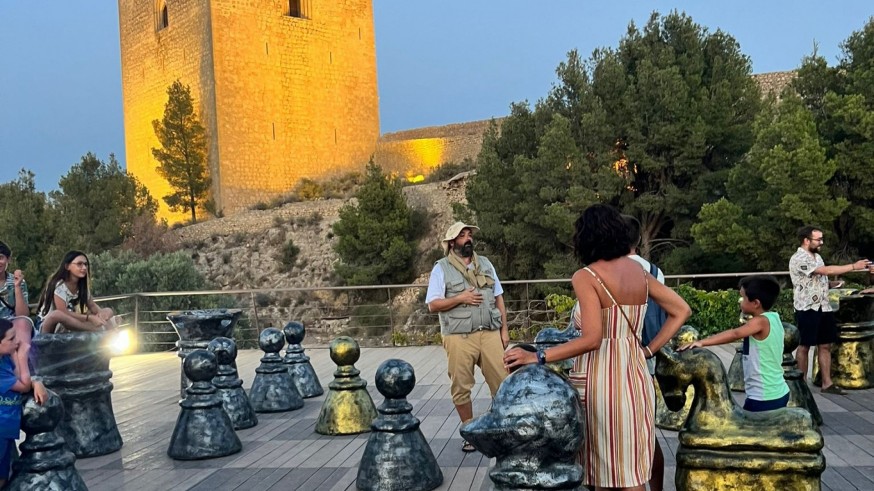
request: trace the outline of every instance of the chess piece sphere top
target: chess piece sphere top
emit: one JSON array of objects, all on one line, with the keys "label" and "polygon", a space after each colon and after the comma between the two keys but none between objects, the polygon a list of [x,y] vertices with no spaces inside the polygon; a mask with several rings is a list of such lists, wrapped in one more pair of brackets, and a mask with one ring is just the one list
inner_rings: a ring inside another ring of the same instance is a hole
[{"label": "chess piece sphere top", "polygon": [[396,399],[405,398],[414,389],[416,380],[413,367],[408,362],[398,359],[390,359],[383,362],[378,368],[375,377],[375,384],[379,392],[387,398]]},{"label": "chess piece sphere top", "polygon": [[201,349],[193,351],[186,356],[183,362],[183,369],[187,378],[193,382],[209,381],[217,374],[217,361],[216,357],[212,352]]},{"label": "chess piece sphere top", "polygon": [[674,337],[676,344],[675,348],[683,346],[699,340],[699,332],[693,326],[683,325]]},{"label": "chess piece sphere top", "polygon": [[209,342],[207,349],[215,355],[217,360],[217,363],[221,365],[232,365],[237,356],[237,349],[234,340],[226,337],[218,337]]},{"label": "chess piece sphere top", "polygon": [[300,344],[303,340],[305,336],[305,326],[300,322],[292,321],[285,324],[283,331],[286,341],[289,345],[296,344]]},{"label": "chess piece sphere top", "polygon": [[56,427],[63,417],[64,413],[64,408],[61,398],[54,392],[47,389],[47,399],[42,405],[38,405],[31,394],[25,396],[22,409],[21,428],[30,434],[41,433],[51,431]]},{"label": "chess piece sphere top", "polygon": [[788,353],[792,353],[798,346],[800,342],[800,335],[799,331],[795,325],[786,322],[783,322],[784,334],[784,354]]},{"label": "chess piece sphere top", "polygon": [[284,345],[284,337],[282,332],[278,329],[272,327],[263,330],[259,337],[259,345],[262,351],[269,353],[279,353]]},{"label": "chess piece sphere top", "polygon": [[357,362],[360,356],[360,348],[358,344],[353,338],[345,336],[334,338],[330,344],[330,356],[336,365],[352,365]]}]

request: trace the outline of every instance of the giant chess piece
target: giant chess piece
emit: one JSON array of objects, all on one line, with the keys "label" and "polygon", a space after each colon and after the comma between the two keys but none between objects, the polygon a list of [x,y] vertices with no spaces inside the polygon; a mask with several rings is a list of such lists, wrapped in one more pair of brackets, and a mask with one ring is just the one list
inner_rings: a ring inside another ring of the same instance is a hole
[{"label": "giant chess piece", "polygon": [[33,339],[32,346],[38,356],[34,357],[35,374],[41,376],[46,387],[56,392],[63,402],[65,416],[59,424],[57,431],[63,438],[68,448],[79,458],[99,456],[118,451],[123,444],[114,415],[111,396],[113,385],[111,381],[112,373],[109,368],[110,355],[105,345],[108,332],[79,332],[59,334],[42,334]]},{"label": "giant chess piece", "polygon": [[249,394],[249,398],[255,411],[260,413],[281,412],[299,409],[305,405],[294,384],[291,374],[279,354],[284,344],[283,332],[275,328],[266,328],[259,337],[259,346],[266,355],[260,359],[261,363],[256,369],[256,374]]},{"label": "giant chess piece", "polygon": [[801,371],[797,367],[797,363],[793,354],[794,350],[798,347],[800,340],[800,334],[797,328],[793,325],[783,321],[784,335],[784,352],[782,364],[784,371],[784,378],[790,390],[790,398],[787,406],[804,408],[809,412],[817,426],[821,426],[823,422],[822,416]]},{"label": "giant chess piece", "polygon": [[316,373],[310,362],[310,358],[304,354],[304,349],[300,344],[303,340],[305,336],[305,329],[302,323],[293,321],[286,324],[283,330],[287,343],[287,347],[284,362],[287,366],[297,390],[304,399],[318,396],[323,394],[323,389]]},{"label": "giant chess piece", "polygon": [[389,491],[429,491],[440,486],[443,481],[442,472],[428,443],[419,428],[420,422],[412,413],[412,405],[405,399],[415,386],[415,374],[412,366],[404,360],[390,359],[382,363],[377,370],[375,383],[378,390],[386,399],[378,410],[380,414],[374,421],[371,427],[373,431],[370,435],[359,466],[356,483],[358,490]]},{"label": "giant chess piece", "polygon": [[258,424],[257,417],[246,393],[242,387],[243,383],[239,377],[235,365],[237,350],[235,342],[231,338],[219,337],[210,342],[207,349],[215,355],[218,365],[217,375],[212,380],[223,403],[223,407],[228,414],[235,430],[250,428]]},{"label": "giant chess piece", "polygon": [[486,456],[495,458],[495,466],[488,471],[495,490],[566,489],[579,490],[583,477],[583,467],[576,461],[585,435],[585,419],[577,391],[566,379],[547,367],[539,365],[527,365],[512,372],[500,386],[487,413],[471,420],[460,429],[461,436],[472,444]]},{"label": "giant chess piece", "polygon": [[186,356],[183,363],[183,369],[187,378],[192,383],[186,390],[187,397],[180,402],[180,410],[167,453],[171,458],[179,460],[193,460],[220,457],[239,452],[242,447],[241,442],[235,432],[230,418],[222,406],[222,401],[211,381],[217,374],[217,358],[212,352],[200,349],[193,351]]},{"label": "giant chess piece", "polygon": [[334,373],[334,380],[329,385],[329,389],[318,418],[315,429],[317,433],[325,435],[341,435],[356,434],[370,431],[371,425],[377,413],[374,403],[366,388],[367,383],[359,377],[360,371],[353,366],[360,356],[360,349],[358,343],[350,337],[342,336],[333,340],[330,345],[330,358],[339,366]]},{"label": "giant chess piece", "polygon": [[[660,385],[656,379],[654,384],[656,399],[656,414],[655,423],[657,427],[668,430],[677,431],[681,429],[687,420],[692,404],[695,389],[691,385],[686,389],[684,405],[677,411],[672,410],[667,407],[662,393]],[[684,346],[698,340],[700,336],[696,328],[686,325],[684,325],[667,344],[670,349],[676,349],[681,346]]]},{"label": "giant chess piece", "polygon": [[88,489],[74,465],[76,458],[74,454],[66,448],[64,440],[55,430],[64,415],[64,407],[59,396],[47,389],[47,399],[43,405],[38,405],[30,394],[24,397],[21,425],[27,436],[20,446],[21,455],[13,464],[11,479],[4,489],[16,491],[47,490],[84,491]]},{"label": "giant chess piece", "polygon": [[[177,354],[182,364],[187,354],[196,349],[206,349],[210,341],[218,337],[225,337],[233,339],[234,326],[243,311],[239,309],[209,309],[178,312],[173,312],[167,315],[167,319],[171,322],[179,337],[176,343],[177,349]],[[185,397],[185,391],[189,384],[183,370],[179,370],[181,374],[180,387],[180,397]]]},{"label": "giant chess piece", "polygon": [[773,411],[755,412],[744,411],[734,400],[728,387],[726,373],[719,356],[706,349],[691,349],[678,353],[666,348],[657,353],[656,375],[669,408],[676,409],[683,405],[687,385],[695,386],[694,401],[688,418],[678,437],[679,445],[676,451],[676,489],[685,491],[742,489],[815,491],[821,488],[820,478],[826,464],[822,451],[824,440],[808,412],[800,408],[781,408]]}]

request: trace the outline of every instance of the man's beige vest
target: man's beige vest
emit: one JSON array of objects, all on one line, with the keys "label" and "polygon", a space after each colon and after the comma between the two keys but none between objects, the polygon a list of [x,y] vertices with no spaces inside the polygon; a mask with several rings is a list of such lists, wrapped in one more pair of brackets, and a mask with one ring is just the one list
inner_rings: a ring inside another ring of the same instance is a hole
[{"label": "man's beige vest", "polygon": [[[441,329],[441,335],[464,334],[481,328],[490,330],[501,329],[501,315],[496,305],[493,285],[476,289],[483,296],[483,301],[479,306],[467,305],[459,305],[448,311],[438,313]],[[467,282],[462,274],[450,264],[446,257],[437,261],[444,273],[445,289],[445,298],[451,298],[460,294],[472,286]],[[492,278],[496,278],[494,267],[487,258],[478,255],[481,270],[483,274]]]}]

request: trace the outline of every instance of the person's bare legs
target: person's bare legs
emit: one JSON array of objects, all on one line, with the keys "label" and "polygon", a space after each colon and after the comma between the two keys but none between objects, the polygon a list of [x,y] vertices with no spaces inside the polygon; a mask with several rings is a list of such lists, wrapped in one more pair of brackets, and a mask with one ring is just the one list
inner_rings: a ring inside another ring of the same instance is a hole
[{"label": "person's bare legs", "polygon": [[663,491],[664,471],[664,456],[657,438],[656,438],[653,458],[651,478],[649,482],[649,487],[651,491]]},{"label": "person's bare legs", "polygon": [[60,310],[54,310],[46,315],[40,327],[40,332],[45,333],[54,333],[58,324],[63,324],[68,330],[77,331],[85,331],[87,332],[99,330],[100,326],[89,321],[87,322],[74,317],[71,313]]},{"label": "person's bare legs", "polygon": [[796,351],[796,360],[798,367],[797,367],[802,373],[802,380],[807,382],[808,365],[808,361],[810,346],[799,345]]},{"label": "person's bare legs", "polygon": [[821,378],[821,389],[827,389],[833,385],[830,369],[831,365],[831,355],[830,350],[831,344],[817,345],[817,353]]},{"label": "person's bare legs", "polygon": [[467,403],[455,405],[456,410],[463,424],[469,421],[473,418],[472,405],[472,401]]}]

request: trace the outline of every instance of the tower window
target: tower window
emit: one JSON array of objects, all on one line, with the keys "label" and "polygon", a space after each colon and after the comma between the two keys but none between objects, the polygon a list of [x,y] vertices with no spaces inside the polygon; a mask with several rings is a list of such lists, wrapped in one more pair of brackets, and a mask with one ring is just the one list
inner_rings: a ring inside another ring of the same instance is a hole
[{"label": "tower window", "polygon": [[165,0],[158,0],[156,3],[156,30],[159,31],[164,29],[169,26],[169,19],[167,6]]},{"label": "tower window", "polygon": [[288,15],[292,17],[307,19],[311,18],[310,17],[310,0],[289,0],[289,4]]}]

